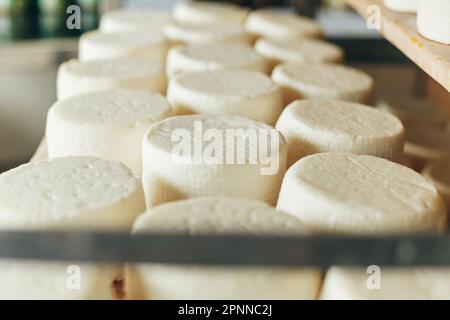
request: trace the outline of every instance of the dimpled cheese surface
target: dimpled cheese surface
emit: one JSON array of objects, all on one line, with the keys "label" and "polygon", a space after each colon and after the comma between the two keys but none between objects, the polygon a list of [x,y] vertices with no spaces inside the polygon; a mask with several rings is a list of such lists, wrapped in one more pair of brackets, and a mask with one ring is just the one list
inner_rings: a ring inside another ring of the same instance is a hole
[{"label": "dimpled cheese surface", "polygon": [[164,65],[155,61],[141,59],[123,58],[118,59],[83,62],[76,60],[71,60],[64,63],[59,67],[57,81],[57,91],[58,99],[64,99],[76,95],[89,92],[111,89],[136,89],[145,90],[158,93],[165,93],[167,82],[164,69]]},{"label": "dimpled cheese surface", "polygon": [[[174,266],[155,264],[130,266],[127,279],[128,291],[132,298],[147,299],[312,299],[316,298],[321,279],[320,271],[313,269],[296,269],[252,267],[247,268],[239,267],[211,267],[189,266]],[[275,235],[281,236],[306,234],[306,230],[300,221],[261,202],[242,198],[212,197],[210,198],[197,198],[168,203],[151,209],[136,220],[134,227],[134,233],[159,232],[179,233],[193,235],[213,234],[220,235],[232,234]]]},{"label": "dimpled cheese surface", "polygon": [[278,85],[267,76],[261,73],[254,71],[231,69],[225,70],[218,70],[190,73],[185,73],[172,78],[169,84],[167,95],[169,101],[177,114],[197,114],[236,115],[243,116],[273,125],[278,118],[283,108],[283,102],[282,93]]},{"label": "dimpled cheese surface", "polygon": [[140,8],[138,9],[124,9],[116,10],[104,13],[102,16],[100,24],[100,30],[103,32],[132,32],[134,31],[155,33],[163,31],[164,27],[172,21],[171,13],[167,12]]},{"label": "dimpled cheese surface", "polygon": [[242,196],[275,204],[286,167],[287,150],[285,140],[277,130],[263,123],[257,122],[247,118],[232,116],[211,116],[195,115],[173,117],[162,121],[152,126],[144,139],[143,152],[143,183],[148,206],[151,207],[166,202],[201,196]]},{"label": "dimpled cheese surface", "polygon": [[317,98],[339,99],[354,102],[367,103],[373,90],[373,79],[366,73],[353,68],[340,65],[326,64],[319,63],[315,64],[311,64],[283,63],[275,68],[272,74],[272,78],[283,88],[286,102],[291,102],[296,99]]},{"label": "dimpled cheese surface", "polygon": [[309,18],[296,15],[268,9],[263,9],[261,10],[256,10],[249,14],[246,23],[246,31],[264,38],[277,39],[288,39],[302,37],[322,37],[322,29],[319,23]]},{"label": "dimpled cheese surface", "polygon": [[280,40],[266,39],[261,39],[256,42],[255,46],[255,50],[263,56],[275,63],[286,62],[306,63],[311,62],[332,62],[337,63],[342,62],[344,54],[341,48],[333,44],[318,40],[303,38],[297,39]]},{"label": "dimpled cheese surface", "polygon": [[[450,299],[450,288],[448,284],[450,280],[450,269],[446,268],[413,268],[409,269],[399,268],[380,268],[380,279],[379,283],[374,277],[377,274],[367,273],[365,269],[333,267],[327,273],[321,293],[321,299],[370,300],[392,299],[411,300]],[[373,286],[380,285],[377,289]]]},{"label": "dimpled cheese surface", "polygon": [[173,44],[188,43],[200,43],[223,42],[229,42],[247,44],[251,44],[253,41],[253,37],[246,33],[242,26],[234,25],[213,24],[206,26],[202,24],[192,23],[172,23],[165,28],[165,35]]},{"label": "dimpled cheese surface", "polygon": [[287,212],[297,217],[307,226],[313,230],[322,233],[351,234],[397,234],[417,232],[429,232],[442,231],[446,225],[446,209],[442,199],[433,184],[419,174],[408,168],[381,158],[365,155],[358,155],[343,153],[322,153],[303,158],[292,166],[287,172],[284,178],[277,205],[277,209]]},{"label": "dimpled cheese surface", "polygon": [[140,176],[142,171],[142,140],[147,129],[154,123],[172,115],[171,107],[166,99],[160,95],[138,90],[118,89],[112,90],[93,92],[80,95],[56,102],[49,111],[48,116],[46,133],[48,149],[48,154],[50,158],[75,155],[96,156],[101,158],[120,161],[129,167],[136,175]]},{"label": "dimpled cheese surface", "polygon": [[418,0],[383,0],[385,6],[391,10],[402,12],[408,12],[413,13],[417,12]]},{"label": "dimpled cheese surface", "polygon": [[173,12],[174,18],[177,22],[186,23],[194,23],[205,24],[207,25],[213,23],[243,25],[248,14],[248,9],[236,5],[225,3],[204,2],[192,1],[183,1],[176,5]]},{"label": "dimpled cheese surface", "polygon": [[113,59],[126,57],[146,59],[150,59],[165,63],[166,56],[169,46],[168,41],[162,33],[125,32],[109,33],[102,33],[94,31],[83,34],[80,38],[79,43],[79,57],[80,61],[87,61]]},{"label": "dimpled cheese surface", "polygon": [[234,43],[208,43],[206,44],[194,44],[182,46],[177,46],[169,50],[167,61],[167,74],[170,76],[185,72],[191,72],[233,68],[259,71],[263,73],[269,73],[269,68],[268,63],[265,58],[258,54],[250,47],[246,45]]},{"label": "dimpled cheese surface", "polygon": [[445,44],[450,44],[450,1],[446,0],[418,0],[417,15],[417,25],[419,33],[425,38]]},{"label": "dimpled cheese surface", "polygon": [[276,128],[283,134],[288,144],[288,165],[291,165],[301,158],[312,154],[324,152],[345,152],[372,155],[392,160],[399,160],[403,154],[403,148],[405,139],[403,126],[397,118],[389,114],[361,104],[334,100],[303,100],[295,101],[285,108],[277,123]]}]

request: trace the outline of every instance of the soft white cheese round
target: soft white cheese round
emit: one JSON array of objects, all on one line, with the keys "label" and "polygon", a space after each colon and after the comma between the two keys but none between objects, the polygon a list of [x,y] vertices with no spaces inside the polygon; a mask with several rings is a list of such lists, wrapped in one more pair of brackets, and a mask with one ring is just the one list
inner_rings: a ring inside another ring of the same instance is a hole
[{"label": "soft white cheese round", "polygon": [[426,38],[435,41],[446,44],[450,44],[450,1],[446,0],[418,0],[417,15],[417,25],[419,33]]},{"label": "soft white cheese round", "polygon": [[176,46],[170,49],[167,58],[166,70],[169,76],[185,72],[192,72],[232,68],[259,71],[263,73],[269,73],[269,66],[268,62],[264,57],[257,53],[250,47],[246,45],[234,43],[208,43],[204,44],[195,44]]},{"label": "soft white cheese round", "polygon": [[182,1],[175,5],[173,13],[174,18],[177,22],[184,23],[215,24],[227,24],[242,25],[246,20],[248,13],[248,9],[233,4],[225,3],[204,2],[194,1]]},{"label": "soft white cheese round", "polygon": [[188,43],[200,43],[223,42],[228,42],[248,44],[252,44],[254,41],[253,37],[246,32],[242,26],[234,25],[212,24],[206,26],[202,24],[188,23],[171,23],[165,29],[165,35],[173,44]]},{"label": "soft white cheese round", "polygon": [[385,158],[396,162],[402,157],[405,137],[403,126],[397,118],[389,114],[361,104],[341,101],[316,99],[317,100],[303,100],[295,101],[285,108],[275,127],[284,135],[288,145],[288,167],[301,158],[312,154],[324,152],[344,152],[371,155]]},{"label": "soft white cheese round", "polygon": [[263,38],[280,39],[288,39],[302,37],[313,37],[315,38],[322,37],[322,28],[319,23],[309,18],[301,16],[295,14],[285,13],[279,11],[268,9],[264,9],[251,12],[248,17],[246,23],[246,30],[251,33]]},{"label": "soft white cheese round", "polygon": [[172,18],[169,12],[160,11],[152,9],[146,9],[140,8],[138,9],[120,9],[104,13],[101,18],[100,25],[100,30],[103,32],[130,32],[159,33],[163,31],[165,26],[171,22]]},{"label": "soft white cheese round", "polygon": [[[127,277],[128,292],[132,298],[141,299],[314,299],[317,295],[321,279],[320,271],[315,269],[260,267],[224,267],[218,266],[210,267],[149,264],[129,266]],[[274,235],[282,236],[306,234],[305,229],[300,221],[261,202],[242,198],[213,197],[191,199],[169,203],[151,209],[136,220],[133,233],[159,232],[180,233],[190,235],[214,234],[221,235],[231,234]]]},{"label": "soft white cheese round", "polygon": [[281,40],[265,39],[261,39],[256,42],[255,49],[257,52],[271,61],[273,65],[283,62],[308,63],[313,62],[322,62],[339,63],[343,61],[344,54],[341,48],[333,44],[318,40],[303,38],[296,39]]},{"label": "soft white cheese round", "polygon": [[286,167],[287,150],[285,141],[281,134],[271,126],[244,117],[230,116],[216,116],[195,115],[172,117],[157,123],[150,128],[144,140],[143,151],[143,182],[147,203],[149,207],[163,203],[192,197],[205,196],[241,196],[264,201],[271,204],[275,204]]},{"label": "soft white cheese round", "polygon": [[449,116],[447,112],[441,108],[427,101],[417,97],[412,98],[398,99],[387,99],[379,102],[376,107],[381,110],[386,111],[396,116],[401,120],[405,127],[430,126],[441,128],[445,128],[448,124]]},{"label": "soft white cheese round", "polygon": [[432,161],[427,164],[422,172],[424,176],[431,180],[443,197],[447,200],[448,208],[450,208],[450,157],[446,157],[441,159]]},{"label": "soft white cheese round", "polygon": [[127,32],[107,33],[102,33],[95,31],[83,34],[80,38],[79,43],[79,61],[103,60],[121,58],[126,57],[155,60],[164,64],[169,47],[169,43],[162,33]]},{"label": "soft white cheese round", "polygon": [[192,114],[233,115],[244,116],[259,121],[274,125],[284,107],[282,93],[278,85],[267,76],[261,73],[254,71],[231,69],[225,70],[217,70],[200,72],[186,73],[174,77],[170,80],[167,95],[169,101],[177,114]]},{"label": "soft white cheese round", "polygon": [[413,13],[417,12],[418,0],[383,0],[385,6],[391,10],[402,12],[406,12]]},{"label": "soft white cheese round", "polygon": [[298,99],[315,98],[324,98],[344,100],[353,102],[368,103],[373,89],[374,84],[371,76],[362,71],[346,66],[321,63],[306,63],[302,64],[290,63],[284,63],[277,66],[272,73],[272,78],[284,89],[285,102],[288,103]]},{"label": "soft white cheese round", "polygon": [[166,89],[167,82],[163,64],[155,61],[139,59],[125,58],[120,59],[82,62],[75,60],[71,60],[64,63],[59,67],[57,81],[57,93],[58,99],[64,99],[76,95],[89,92],[111,89],[139,89],[164,94]]},{"label": "soft white cheese round", "polygon": [[433,184],[419,174],[408,168],[385,159],[367,155],[358,155],[346,153],[322,153],[303,158],[293,165],[287,172],[284,178],[277,205],[277,209],[287,212],[297,217],[307,226],[316,232],[325,233],[348,234],[394,234],[430,232],[441,231],[446,227],[446,210],[444,202]]},{"label": "soft white cheese round", "polygon": [[409,300],[446,300],[450,299],[450,288],[448,284],[450,280],[450,269],[446,268],[389,268],[371,269],[347,268],[335,267],[330,269],[327,274],[321,292],[321,299],[325,300],[329,299],[334,300]]},{"label": "soft white cheese round", "polygon": [[82,94],[57,102],[50,108],[47,119],[46,137],[47,137],[48,154],[50,158],[75,155],[84,156],[94,156],[107,159],[120,161],[129,167],[137,176],[141,176],[142,170],[142,141],[145,133],[152,124],[172,115],[172,110],[167,100],[158,94],[137,90],[116,89]]}]

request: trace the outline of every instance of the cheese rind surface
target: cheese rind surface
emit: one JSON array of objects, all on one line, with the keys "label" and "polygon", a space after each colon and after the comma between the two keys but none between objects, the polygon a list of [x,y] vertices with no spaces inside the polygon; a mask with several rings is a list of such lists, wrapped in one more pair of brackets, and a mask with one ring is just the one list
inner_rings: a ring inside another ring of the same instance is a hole
[{"label": "cheese rind surface", "polygon": [[111,11],[104,14],[102,16],[100,24],[100,30],[105,33],[116,32],[149,32],[154,33],[163,32],[165,26],[171,22],[172,18],[170,13],[162,11],[145,9],[139,8],[141,9],[123,9]]},{"label": "cheese rind surface", "polygon": [[450,1],[446,0],[418,0],[417,15],[417,25],[419,33],[424,37],[434,41],[449,45],[450,43]]}]

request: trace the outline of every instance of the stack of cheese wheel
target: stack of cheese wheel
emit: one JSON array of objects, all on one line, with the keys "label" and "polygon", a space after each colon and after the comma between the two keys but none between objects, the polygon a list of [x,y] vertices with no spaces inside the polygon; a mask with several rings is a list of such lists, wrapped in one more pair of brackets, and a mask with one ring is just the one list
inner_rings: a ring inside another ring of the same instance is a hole
[{"label": "stack of cheese wheel", "polygon": [[373,80],[368,74],[353,68],[339,65],[320,63],[304,63],[300,64],[294,63],[284,63],[277,66],[272,73],[272,77],[282,88],[284,92],[285,103],[289,103],[297,99],[316,98],[338,99],[355,102],[368,103],[373,89]]},{"label": "stack of cheese wheel", "polygon": [[143,151],[143,183],[148,206],[152,207],[163,203],[192,197],[205,196],[240,196],[264,201],[270,204],[275,204],[286,167],[286,159],[287,153],[285,140],[277,130],[265,124],[242,117],[230,116],[213,116],[196,115],[172,117],[157,123],[150,128],[144,140]]},{"label": "stack of cheese wheel", "polygon": [[[313,299],[317,297],[321,279],[320,271],[313,269],[250,267],[215,267],[211,266],[199,267],[173,265],[143,264],[130,266],[127,273],[127,290],[132,298],[141,299]],[[190,235],[219,234],[217,235],[240,234],[275,235],[279,236],[307,234],[300,221],[261,202],[247,199],[221,197],[213,198],[200,198],[178,201],[159,206],[138,217],[133,229],[134,233],[159,232],[178,233]]]},{"label": "stack of cheese wheel", "polygon": [[49,158],[73,155],[95,156],[119,161],[127,165],[136,175],[140,176],[142,171],[142,140],[147,129],[154,123],[172,115],[172,110],[166,99],[159,95],[144,91],[118,89],[94,92],[76,96],[56,102],[49,111],[48,116],[46,133]]},{"label": "stack of cheese wheel", "polygon": [[274,125],[280,114],[283,108],[283,100],[282,93],[278,85],[267,76],[261,73],[254,71],[231,69],[188,73],[181,74],[171,79],[167,94],[168,99],[177,114],[190,114],[235,115],[244,116],[259,121]]},{"label": "stack of cheese wheel", "polygon": [[[55,230],[74,231],[86,230],[125,231],[130,229],[135,218],[145,210],[144,195],[138,179],[123,164],[91,157],[67,157],[36,163],[26,164],[0,175],[0,230]],[[0,299],[109,299],[117,297],[111,284],[123,273],[121,267],[72,263],[47,263],[41,262],[2,260],[0,264],[0,271],[3,277],[0,292]],[[70,274],[76,276],[78,272],[79,281],[74,280],[73,288],[69,280]],[[83,243],[77,243],[77,249],[82,250]]]},{"label": "stack of cheese wheel", "polygon": [[402,12],[406,12],[413,13],[417,12],[418,0],[383,0],[385,6],[391,10]]},{"label": "stack of cheese wheel", "polygon": [[79,45],[79,61],[86,61],[112,59],[127,57],[145,59],[150,59],[165,63],[167,52],[170,45],[162,33],[123,32],[111,33],[102,33],[94,31],[83,34],[80,38]]},{"label": "stack of cheese wheel", "polygon": [[450,157],[445,157],[440,159],[429,162],[425,167],[422,174],[432,181],[438,190],[441,194],[446,200],[449,208],[450,208]]},{"label": "stack of cheese wheel", "polygon": [[301,158],[312,154],[324,152],[348,152],[356,154],[366,154],[381,157],[395,161],[399,161],[403,153],[404,139],[404,130],[400,121],[395,117],[387,113],[360,104],[335,100],[303,100],[295,101],[285,108],[275,127],[284,135],[288,145],[288,167]]},{"label": "stack of cheese wheel", "polygon": [[244,69],[257,71],[268,74],[270,70],[268,61],[262,56],[256,52],[250,47],[246,45],[234,43],[208,43],[206,44],[198,44],[182,45],[171,48],[168,54],[166,69],[169,77],[184,72],[190,72],[214,70],[221,69]]},{"label": "stack of cheese wheel", "polygon": [[105,13],[101,18],[100,25],[100,31],[105,33],[124,32],[132,32],[151,33],[153,34],[158,33],[162,33],[166,25],[168,25],[172,20],[171,14],[166,12],[154,10],[142,9],[125,10],[117,10]]},{"label": "stack of cheese wheel", "polygon": [[126,58],[117,59],[83,62],[76,60],[71,60],[62,64],[59,68],[57,82],[57,91],[58,99],[63,99],[71,97],[75,95],[96,91],[111,89],[137,89],[150,91],[164,94],[166,90],[167,82],[164,69],[164,65],[157,61]]},{"label": "stack of cheese wheel", "polygon": [[450,44],[450,28],[449,24],[450,18],[450,1],[446,0],[418,0],[417,15],[417,25],[419,33],[426,38],[445,44]]}]

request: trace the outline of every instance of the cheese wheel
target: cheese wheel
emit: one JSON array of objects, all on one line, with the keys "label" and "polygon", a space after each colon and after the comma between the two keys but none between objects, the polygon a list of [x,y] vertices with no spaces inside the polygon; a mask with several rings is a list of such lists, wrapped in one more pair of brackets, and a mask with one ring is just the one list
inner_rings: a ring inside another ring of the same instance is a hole
[{"label": "cheese wheel", "polygon": [[232,68],[259,71],[263,73],[269,73],[269,65],[267,60],[256,52],[250,47],[245,45],[232,43],[209,43],[205,44],[194,44],[182,46],[178,46],[171,48],[168,54],[166,70],[168,75],[172,76],[179,73],[188,72],[192,72]]},{"label": "cheese wheel", "polygon": [[368,103],[373,89],[373,79],[367,74],[359,70],[345,66],[328,64],[306,64],[284,63],[275,68],[271,77],[283,88],[286,104],[297,99],[316,98],[324,98],[344,100],[353,102]]},{"label": "cheese wheel", "polygon": [[450,44],[450,1],[446,0],[418,0],[417,15],[417,25],[419,33],[424,37],[434,41],[446,44]]},{"label": "cheese wheel", "polygon": [[442,109],[423,99],[416,97],[412,98],[396,99],[391,99],[380,101],[376,106],[381,110],[386,111],[396,116],[401,120],[405,127],[430,126],[444,128],[447,126],[449,116],[447,112]]},{"label": "cheese wheel", "polygon": [[323,31],[319,23],[309,18],[270,9],[263,9],[261,10],[256,10],[249,14],[246,23],[246,30],[251,33],[261,37],[275,39],[288,39],[302,37],[312,37],[317,38],[322,37]]},{"label": "cheese wheel", "polygon": [[256,71],[240,70],[232,69],[234,70],[219,70],[189,73],[185,73],[171,79],[167,94],[168,99],[177,114],[198,114],[237,115],[246,117],[273,125],[278,118],[283,108],[282,93],[278,85],[267,76]]},{"label": "cheese wheel", "polygon": [[[450,269],[446,268],[412,268],[408,269],[400,268],[381,268],[377,274],[370,270],[355,268],[348,268],[334,267],[327,273],[321,293],[321,299],[328,300],[326,299],[373,300],[413,300],[450,299],[450,288],[448,284],[450,280]],[[379,283],[376,278],[380,274]]]},{"label": "cheese wheel", "polygon": [[77,60],[71,60],[64,63],[59,67],[57,81],[57,91],[58,99],[64,99],[79,94],[110,89],[136,89],[145,90],[158,93],[165,93],[166,87],[166,78],[163,64],[154,61],[128,58],[121,59],[81,62]]},{"label": "cheese wheel", "polygon": [[200,43],[223,42],[229,42],[247,44],[252,44],[254,41],[253,37],[247,33],[242,26],[233,25],[213,24],[206,26],[202,24],[186,23],[172,23],[165,28],[165,35],[173,44],[188,43]]},{"label": "cheese wheel", "polygon": [[[272,267],[268,268],[257,267],[188,266],[153,264],[130,266],[127,279],[128,291],[132,298],[143,299],[315,299],[321,280],[320,271],[311,269]],[[261,202],[242,198],[210,197],[212,198],[198,198],[168,203],[149,210],[146,214],[141,215],[136,221],[133,229],[134,233],[159,232],[179,233],[191,235],[216,234],[218,235],[235,234],[277,235],[281,236],[306,234],[305,229],[300,221]]]},{"label": "cheese wheel", "polygon": [[204,196],[240,196],[260,200],[272,204],[276,202],[283,175],[286,169],[286,144],[284,139],[278,131],[267,125],[244,117],[228,116],[215,116],[195,115],[172,117],[157,123],[151,127],[144,140],[143,149],[143,182],[147,203],[149,207],[155,206],[162,203],[193,197]]},{"label": "cheese wheel", "polygon": [[144,91],[117,89],[111,90],[94,92],[76,96],[56,102],[50,109],[48,115],[46,133],[48,149],[48,154],[50,158],[74,155],[85,156],[94,156],[107,159],[120,161],[129,167],[137,176],[141,176],[142,170],[142,140],[147,129],[154,123],[172,115],[172,110],[166,99],[159,95]]},{"label": "cheese wheel", "polygon": [[349,234],[399,234],[415,232],[429,232],[442,231],[446,224],[446,210],[445,205],[437,190],[429,181],[419,174],[408,168],[381,158],[367,155],[358,155],[346,153],[322,153],[306,157],[294,164],[287,172],[284,178],[278,202],[277,209],[287,212],[297,217],[312,230],[322,233]]},{"label": "cheese wheel", "polygon": [[446,200],[449,208],[450,208],[450,157],[446,157],[441,159],[432,161],[427,164],[422,172],[424,176],[431,180],[441,194]]},{"label": "cheese wheel", "polygon": [[284,110],[275,127],[284,135],[288,145],[288,167],[301,158],[312,154],[324,152],[344,152],[371,155],[399,161],[402,156],[405,137],[403,126],[397,118],[391,115],[360,104],[335,100],[316,100],[301,100],[293,102]]},{"label": "cheese wheel", "polygon": [[417,12],[418,0],[383,0],[384,4],[388,9],[401,12],[406,12],[413,13]]},{"label": "cheese wheel", "polygon": [[[122,164],[91,157],[67,157],[46,161],[26,164],[6,172],[0,175],[0,229],[5,230],[126,230],[130,229],[134,220],[145,208],[143,191],[138,179]],[[71,262],[67,263],[45,263],[25,261],[1,260],[0,271],[4,276],[0,290],[0,298],[7,299],[105,299],[116,297],[110,286],[121,273],[120,267]]]},{"label": "cheese wheel", "polygon": [[168,40],[164,37],[162,33],[123,32],[117,33],[102,33],[94,31],[83,34],[80,38],[79,45],[79,61],[103,60],[129,57],[133,58],[150,59],[165,63],[166,56],[169,46]]},{"label": "cheese wheel", "polygon": [[101,18],[100,25],[100,30],[103,32],[133,32],[158,33],[163,32],[165,26],[171,22],[172,18],[169,12],[139,8],[140,9],[120,9],[104,13]]},{"label": "cheese wheel", "polygon": [[246,20],[249,10],[236,5],[227,3],[202,2],[194,1],[184,1],[177,4],[174,8],[173,14],[174,18],[177,22],[184,23],[213,24],[217,23],[224,24],[242,25]]},{"label": "cheese wheel", "polygon": [[318,40],[302,38],[297,39],[281,40],[259,39],[254,46],[256,51],[271,61],[273,66],[282,62],[308,63],[313,62],[324,62],[339,63],[343,61],[344,54],[341,48],[333,44]]}]

